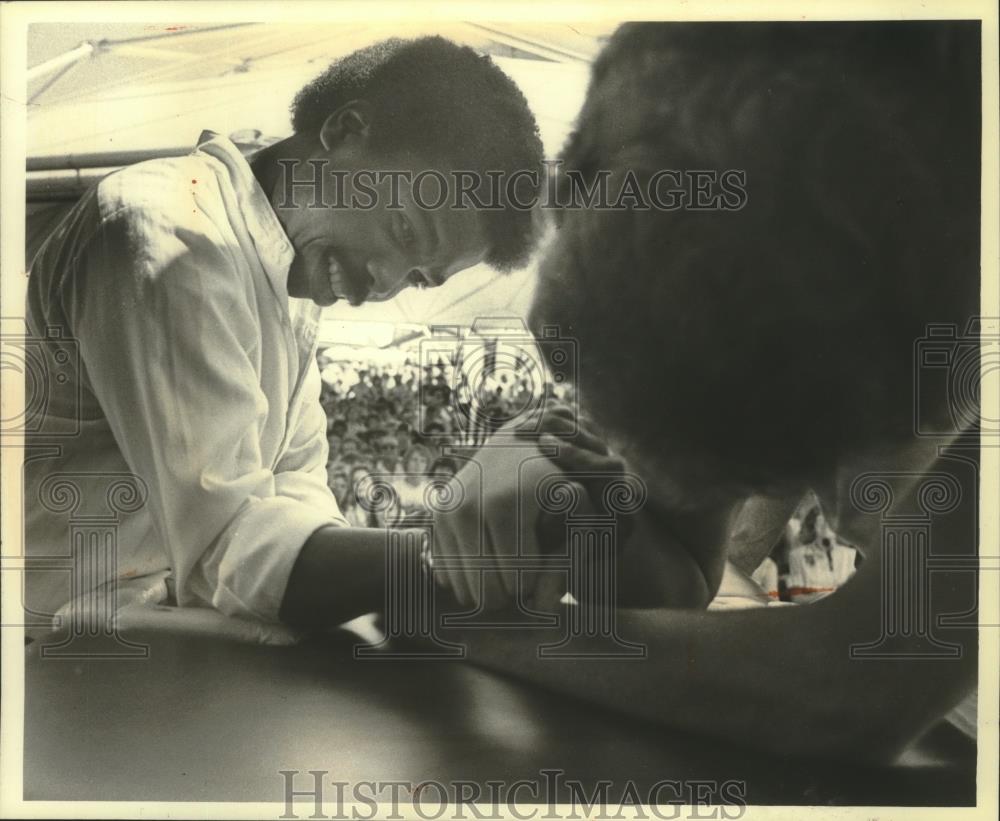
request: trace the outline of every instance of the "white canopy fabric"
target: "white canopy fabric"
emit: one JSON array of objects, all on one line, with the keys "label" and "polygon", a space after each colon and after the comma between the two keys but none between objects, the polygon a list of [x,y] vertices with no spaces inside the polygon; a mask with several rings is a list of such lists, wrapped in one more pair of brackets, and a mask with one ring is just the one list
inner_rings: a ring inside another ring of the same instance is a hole
[{"label": "white canopy fabric", "polygon": [[[197,29],[179,26],[168,32],[148,26],[108,27],[81,33],[65,25],[34,25],[31,30],[28,136],[29,162],[43,158],[73,167],[72,156],[143,150],[168,153],[191,147],[204,128],[228,135],[254,130],[270,138],[290,135],[288,108],[297,90],[338,57],[386,37],[409,37],[435,33],[487,53],[520,85],[538,121],[547,156],[555,158],[567,137],[586,92],[590,62],[614,27],[451,23],[439,26],[331,25],[312,26],[257,24]],[[534,279],[533,268],[501,276],[482,265],[459,274],[442,287],[421,292],[410,289],[389,302],[355,308],[342,303],[328,309],[328,319],[393,323],[472,325],[478,317],[524,315],[530,303]],[[74,61],[58,66],[59,55],[68,53],[83,40],[87,45],[63,59]]]}]

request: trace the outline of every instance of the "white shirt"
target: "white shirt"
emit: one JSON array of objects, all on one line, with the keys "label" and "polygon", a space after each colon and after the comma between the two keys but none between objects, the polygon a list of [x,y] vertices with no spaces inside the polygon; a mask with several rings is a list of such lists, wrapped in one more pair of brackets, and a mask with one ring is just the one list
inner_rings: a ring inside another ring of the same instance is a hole
[{"label": "white shirt", "polygon": [[789,552],[789,574],[787,583],[789,595],[792,601],[799,603],[807,603],[827,596],[848,581],[855,572],[855,563],[857,552],[854,548],[833,542],[829,550],[815,543],[795,545]]},{"label": "white shirt", "polygon": [[[84,588],[118,582],[124,598],[165,598],[165,579],[171,579],[178,605],[211,606],[228,615],[276,621],[291,567],[306,539],[324,524],[346,524],[326,483],[326,419],[319,404],[320,380],[314,349],[320,308],[307,300],[290,300],[287,291],[287,273],[295,252],[247,162],[229,140],[206,133],[195,152],[184,157],[146,161],[108,176],[86,194],[48,240],[32,263],[27,312],[30,333],[43,337],[47,327],[76,339],[81,367],[69,369],[67,383],[53,387],[41,432],[27,441],[24,497],[29,568],[39,557],[68,556],[73,533],[88,514],[116,516],[117,566],[84,579]],[[65,571],[26,573],[26,605],[37,612],[52,614],[83,590]],[[146,503],[112,505],[106,487],[122,475],[134,474]],[[54,474],[68,475],[81,497],[72,511],[52,502]],[[79,436],[47,435],[79,418]],[[55,454],[27,461],[44,444],[60,448]]]},{"label": "white shirt", "polygon": [[779,570],[775,561],[769,557],[766,557],[751,576],[752,580],[760,586],[771,599],[779,599],[780,595],[779,584]]}]

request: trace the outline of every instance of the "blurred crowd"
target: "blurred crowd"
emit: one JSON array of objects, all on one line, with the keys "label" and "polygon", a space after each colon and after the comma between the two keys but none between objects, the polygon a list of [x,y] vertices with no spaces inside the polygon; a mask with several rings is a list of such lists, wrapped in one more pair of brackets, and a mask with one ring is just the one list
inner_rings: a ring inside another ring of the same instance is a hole
[{"label": "blurred crowd", "polygon": [[[411,359],[395,362],[333,359],[321,350],[317,357],[322,379],[321,403],[327,416],[327,437],[329,445],[328,483],[350,525],[378,527],[398,525],[408,516],[426,510],[425,496],[432,481],[453,476],[459,463],[449,452],[452,448],[477,447],[493,429],[539,403],[541,395],[565,395],[549,383],[536,388],[529,377],[516,371],[488,374],[478,380],[475,391],[462,390],[461,374],[457,380],[455,364],[441,360],[419,364]],[[394,497],[388,505],[365,503],[391,486]]]}]

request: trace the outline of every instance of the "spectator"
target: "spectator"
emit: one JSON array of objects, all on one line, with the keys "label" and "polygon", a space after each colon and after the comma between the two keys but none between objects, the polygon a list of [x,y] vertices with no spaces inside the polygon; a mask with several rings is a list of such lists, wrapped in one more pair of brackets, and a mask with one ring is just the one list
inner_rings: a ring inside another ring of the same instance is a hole
[{"label": "spectator", "polygon": [[400,521],[409,513],[425,510],[424,492],[427,485],[428,469],[431,463],[430,451],[422,445],[417,444],[411,447],[407,452],[403,461],[403,471],[397,480],[393,483],[397,493],[399,505],[395,520]]},{"label": "spectator", "polygon": [[358,463],[351,469],[348,490],[344,502],[340,507],[344,516],[352,527],[376,527],[384,525],[384,521],[376,512],[366,510],[360,501],[364,491],[363,483],[370,475],[371,471],[369,465],[362,463]]},{"label": "spectator", "polygon": [[853,575],[855,568],[856,549],[838,543],[835,535],[830,531],[818,506],[814,506],[807,512],[798,532],[798,541],[789,552],[789,566],[788,594],[791,601],[798,603],[809,603],[825,597],[842,585]]},{"label": "spectator", "polygon": [[349,495],[350,487],[349,478],[347,474],[339,463],[331,463],[328,473],[328,480],[329,486],[334,495],[341,511]]},{"label": "spectator", "polygon": [[344,457],[356,456],[361,449],[361,442],[356,436],[348,436],[343,439],[340,450],[340,454]]},{"label": "spectator", "polygon": [[754,572],[751,577],[753,581],[759,585],[770,598],[777,600],[781,598],[778,566],[774,559],[768,556]]},{"label": "spectator", "polygon": [[396,436],[400,453],[407,454],[414,443],[412,431],[410,425],[405,421],[399,423],[396,429]]},{"label": "spectator", "polygon": [[337,460],[341,453],[341,447],[342,441],[339,436],[331,432],[327,437],[329,449],[328,461],[332,462]]},{"label": "spectator", "polygon": [[458,471],[458,465],[454,458],[446,456],[442,456],[434,460],[428,472],[430,476],[437,478],[446,479],[453,477]]},{"label": "spectator", "polygon": [[399,447],[396,437],[389,434],[383,434],[377,438],[376,445],[377,456],[375,466],[375,473],[396,474],[400,470]]}]

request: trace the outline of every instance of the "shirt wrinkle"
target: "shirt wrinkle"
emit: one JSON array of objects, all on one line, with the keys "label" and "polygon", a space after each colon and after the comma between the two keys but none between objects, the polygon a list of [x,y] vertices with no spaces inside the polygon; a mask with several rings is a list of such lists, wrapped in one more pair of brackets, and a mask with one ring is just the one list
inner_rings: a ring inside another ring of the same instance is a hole
[{"label": "shirt wrinkle", "polygon": [[[249,164],[229,140],[209,134],[188,157],[147,161],[108,176],[57,226],[35,258],[29,278],[29,328],[59,328],[79,346],[80,366],[65,385],[54,387],[50,404],[64,425],[76,414],[79,436],[47,436],[50,413],[29,438],[28,447],[52,447],[53,457],[30,460],[25,465],[26,549],[29,557],[70,556],[78,518],[37,503],[45,479],[57,473],[76,476],[87,509],[107,503],[101,477],[132,473],[149,494],[141,508],[114,513],[115,563],[72,583],[84,595],[127,580],[131,592],[148,580],[150,597],[159,595],[166,572],[179,605],[213,606],[229,615],[275,622],[291,568],[308,536],[324,525],[347,526],[325,481],[327,447],[315,349],[320,309],[311,302],[288,299],[286,281],[294,251]],[[26,573],[26,607],[51,615],[70,603],[70,578],[62,573]],[[187,197],[182,207],[171,198],[189,182],[192,157],[215,179],[199,181],[193,215]],[[122,220],[121,234],[110,227]]]}]

